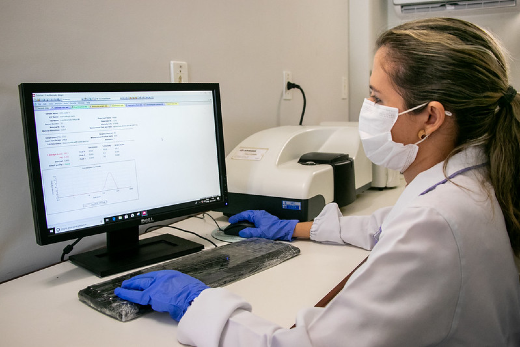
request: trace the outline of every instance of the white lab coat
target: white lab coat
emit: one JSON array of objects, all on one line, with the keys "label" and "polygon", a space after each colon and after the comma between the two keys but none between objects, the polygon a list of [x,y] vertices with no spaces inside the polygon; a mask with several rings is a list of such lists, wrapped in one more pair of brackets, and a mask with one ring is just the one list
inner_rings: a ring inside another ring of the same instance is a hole
[{"label": "white lab coat", "polygon": [[[252,314],[250,305],[239,297],[222,288],[205,290],[192,304],[178,325],[178,338],[181,343],[199,346],[240,346],[244,347],[277,346],[356,346],[520,346],[520,284],[502,214],[491,188],[487,192],[480,188],[479,182],[483,169],[477,168],[458,174],[449,182],[438,184],[444,180],[443,162],[418,176],[407,186],[394,207],[381,209],[369,216],[342,216],[336,204],[328,204],[315,220],[311,232],[311,240],[351,244],[373,250],[368,259],[352,276],[342,291],[324,308],[309,308],[298,312],[295,329],[286,329]],[[473,148],[457,155],[448,162],[448,175],[484,162],[479,148]],[[436,188],[424,194],[420,194],[432,187]]]}]

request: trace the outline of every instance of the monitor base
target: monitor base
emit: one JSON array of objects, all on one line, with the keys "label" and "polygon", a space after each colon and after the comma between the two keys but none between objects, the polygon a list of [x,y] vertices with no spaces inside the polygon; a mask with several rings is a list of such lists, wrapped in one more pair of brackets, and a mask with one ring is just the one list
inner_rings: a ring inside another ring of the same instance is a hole
[{"label": "monitor base", "polygon": [[149,265],[197,252],[202,250],[204,246],[198,243],[168,234],[147,238],[139,241],[138,247],[110,252],[105,248],[98,249],[69,257],[70,261],[76,265],[85,268],[99,277],[103,277]]}]

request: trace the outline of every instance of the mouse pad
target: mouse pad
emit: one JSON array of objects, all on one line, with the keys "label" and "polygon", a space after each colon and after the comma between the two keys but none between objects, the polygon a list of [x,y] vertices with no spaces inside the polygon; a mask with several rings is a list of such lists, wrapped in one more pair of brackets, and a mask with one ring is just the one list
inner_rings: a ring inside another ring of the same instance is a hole
[{"label": "mouse pad", "polygon": [[216,239],[221,241],[228,242],[232,243],[241,241],[245,240],[245,239],[239,236],[229,235],[225,234],[222,230],[216,229],[212,231],[211,236]]},{"label": "mouse pad", "polygon": [[253,238],[244,240],[192,254],[143,269],[96,284],[87,287],[79,291],[78,296],[80,301],[100,312],[123,322],[137,318],[152,311],[151,307],[135,304],[121,299],[114,294],[114,289],[120,286],[123,281],[136,275],[148,272],[168,269],[177,270],[195,277],[211,287],[220,287],[245,278],[279,264],[300,254],[300,249],[288,243],[263,239]]}]

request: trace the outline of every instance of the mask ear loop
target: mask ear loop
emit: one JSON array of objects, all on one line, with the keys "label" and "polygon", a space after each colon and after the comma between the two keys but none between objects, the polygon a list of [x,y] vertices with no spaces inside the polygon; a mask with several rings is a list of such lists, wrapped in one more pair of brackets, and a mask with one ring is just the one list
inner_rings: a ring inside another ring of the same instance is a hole
[{"label": "mask ear loop", "polygon": [[[412,111],[422,107],[428,104],[430,102],[427,102],[422,104],[405,111],[398,113],[398,116],[404,114],[405,114]],[[444,112],[446,116],[452,116],[453,114],[452,112],[445,110]]]},{"label": "mask ear loop", "polygon": [[397,116],[401,116],[400,115],[408,113],[424,106],[428,104],[430,102],[427,102],[422,104],[407,110],[397,114],[399,115]]}]

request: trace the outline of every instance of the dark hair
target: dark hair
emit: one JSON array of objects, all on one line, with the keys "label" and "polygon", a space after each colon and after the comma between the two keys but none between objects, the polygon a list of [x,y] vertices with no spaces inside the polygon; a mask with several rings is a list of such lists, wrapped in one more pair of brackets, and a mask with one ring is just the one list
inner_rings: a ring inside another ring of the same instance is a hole
[{"label": "dark hair", "polygon": [[469,22],[451,18],[432,18],[408,22],[382,33],[377,41],[377,48],[386,47],[385,68],[398,92],[403,98],[407,109],[426,102],[435,101],[442,103],[445,109],[453,113],[457,130],[455,148],[445,161],[445,165],[452,156],[471,146],[483,146],[489,159],[489,178],[505,218],[511,244],[516,255],[520,252],[520,96],[514,92],[509,85],[507,60],[505,51],[497,40],[487,31]]}]

